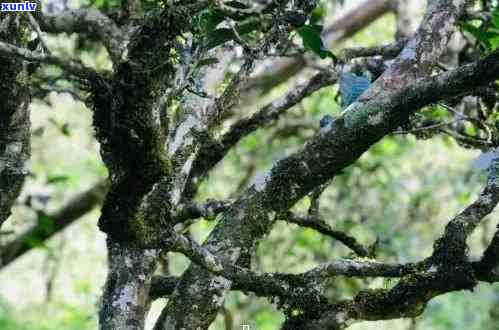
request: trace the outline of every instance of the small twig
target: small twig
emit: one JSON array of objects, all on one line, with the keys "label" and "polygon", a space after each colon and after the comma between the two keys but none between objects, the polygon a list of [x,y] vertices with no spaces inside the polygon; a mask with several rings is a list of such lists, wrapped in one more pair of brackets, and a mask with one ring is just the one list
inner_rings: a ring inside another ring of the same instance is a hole
[{"label": "small twig", "polygon": [[27,60],[46,63],[56,65],[70,73],[76,76],[86,79],[93,77],[95,77],[99,75],[95,70],[84,65],[80,62],[73,60],[64,60],[61,58],[53,55],[47,54],[43,54],[35,52],[22,48],[17,47],[11,44],[0,42],[0,54],[12,55],[20,57]]},{"label": "small twig", "polygon": [[257,3],[251,8],[237,8],[225,5],[224,1],[218,0],[216,1],[215,1],[217,9],[225,14],[225,16],[233,18],[239,18],[251,15],[256,15],[261,14],[261,13],[265,8],[266,7],[262,5]]},{"label": "small twig", "polygon": [[456,110],[449,106],[444,103],[439,103],[443,108],[464,119],[470,122],[473,122],[477,124],[484,129],[487,133],[487,142],[491,143],[492,141],[492,131],[490,127],[484,122],[479,119],[468,116]]},{"label": "small twig", "polygon": [[192,225],[202,218],[206,220],[211,221],[215,220],[217,215],[223,212],[229,208],[233,201],[229,200],[224,200],[220,201],[214,200],[209,200],[204,203],[191,203],[187,205],[180,205],[176,213],[173,218],[173,222],[177,224],[174,227],[175,232],[182,233]]},{"label": "small twig", "polygon": [[236,28],[234,23],[230,21],[228,21],[227,24],[229,26],[233,33],[235,37],[235,41],[243,47],[243,48],[248,49],[250,48],[247,42],[243,39],[242,38]]},{"label": "small twig", "polygon": [[445,104],[446,103],[439,103],[439,105],[443,107],[445,109],[449,111],[463,119],[470,121],[473,120],[473,119],[466,115]]},{"label": "small twig", "polygon": [[287,222],[296,224],[303,227],[314,229],[322,234],[332,238],[340,242],[353,251],[360,257],[365,257],[370,256],[369,249],[358,243],[355,238],[344,233],[344,232],[332,229],[325,221],[318,216],[311,216],[299,214],[288,212],[283,220]]},{"label": "small twig", "polygon": [[455,140],[468,146],[477,148],[481,150],[486,150],[493,146],[493,143],[485,140],[479,139],[452,131],[443,128],[439,128],[440,131],[454,138]]},{"label": "small twig", "polygon": [[400,53],[408,40],[404,39],[394,43],[386,45],[370,47],[346,48],[341,51],[338,57],[342,62],[346,62],[351,60],[355,58],[364,57],[382,56],[387,58],[391,58],[396,57]]},{"label": "small twig", "polygon": [[444,126],[448,126],[460,121],[464,119],[455,119],[455,120],[444,122],[442,122],[434,124],[421,127],[417,127],[409,130],[398,130],[393,132],[393,134],[398,134],[396,135],[404,134],[408,134],[421,131],[428,130],[436,129]]},{"label": "small twig", "polygon": [[[295,289],[300,289],[293,285],[289,286],[290,280],[294,283],[307,283],[312,284],[318,280],[335,276],[362,277],[400,277],[414,272],[417,268],[412,264],[389,264],[372,261],[365,261],[346,259],[342,259],[322,264],[302,274],[293,274],[265,273],[255,272],[249,269],[233,265],[217,256],[194,241],[183,235],[172,233],[165,245],[172,251],[184,254],[189,259],[213,273],[235,281],[241,284],[256,286],[272,286],[276,288],[282,288],[284,292]],[[301,282],[296,280],[301,278]]]},{"label": "small twig", "polygon": [[184,222],[188,220],[199,218],[205,218],[209,220],[213,219],[220,213],[228,209],[233,201],[231,200],[208,200],[203,203],[196,203],[196,202],[185,205],[180,205],[177,210],[174,220],[175,223],[180,223]]}]

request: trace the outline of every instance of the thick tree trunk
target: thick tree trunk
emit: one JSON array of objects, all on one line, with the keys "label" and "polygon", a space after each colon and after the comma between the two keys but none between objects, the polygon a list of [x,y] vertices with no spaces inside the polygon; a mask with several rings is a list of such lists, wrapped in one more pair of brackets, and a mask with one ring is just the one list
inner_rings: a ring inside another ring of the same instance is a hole
[{"label": "thick tree trunk", "polygon": [[108,239],[108,275],[104,290],[99,314],[101,330],[119,330],[123,329],[132,330],[143,330],[146,315],[150,305],[149,290],[158,255],[158,250],[150,250],[130,247],[123,244],[116,243]]},{"label": "thick tree trunk", "polygon": [[[97,139],[100,143],[102,159],[109,170],[109,190],[106,196],[99,221],[99,226],[108,236],[108,274],[99,315],[101,330],[142,330],[149,303],[148,291],[159,253],[159,251],[150,248],[158,246],[158,242],[162,237],[161,227],[167,228],[170,211],[168,190],[169,164],[165,155],[166,129],[161,120],[160,113],[162,102],[161,98],[167,85],[169,71],[159,72],[158,67],[163,67],[164,59],[159,56],[144,56],[144,49],[155,54],[169,54],[169,46],[163,39],[156,40],[155,29],[159,23],[151,21],[151,26],[136,30],[129,43],[135,47],[129,50],[130,63],[124,62],[116,66],[114,76],[108,80],[92,80],[94,112],[94,123]],[[158,76],[151,74],[153,67]],[[161,35],[165,40],[168,36],[166,33]]]},{"label": "thick tree trunk", "polygon": [[[0,56],[0,111],[0,226],[9,217],[11,208],[19,194],[26,174],[25,163],[30,153],[30,125],[28,108],[30,101],[29,91],[27,85],[28,72],[23,66],[23,61],[17,58]],[[18,45],[21,39],[22,29],[19,17],[9,16],[0,17],[0,41]]]}]

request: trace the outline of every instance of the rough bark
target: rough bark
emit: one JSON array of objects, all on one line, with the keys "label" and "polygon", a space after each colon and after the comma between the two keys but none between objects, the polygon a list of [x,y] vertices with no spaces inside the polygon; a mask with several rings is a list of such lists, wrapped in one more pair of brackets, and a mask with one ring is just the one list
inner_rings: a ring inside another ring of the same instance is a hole
[{"label": "rough bark", "polygon": [[108,264],[109,274],[107,278],[104,290],[99,313],[100,329],[112,329],[143,330],[145,318],[148,310],[150,301],[149,296],[149,290],[159,251],[155,250],[146,250],[139,248],[134,248],[108,240]]},{"label": "rough bark", "polygon": [[415,317],[423,313],[428,302],[434,297],[449,292],[461,290],[471,290],[478,284],[478,280],[493,282],[497,280],[494,269],[498,262],[490,263],[491,251],[495,243],[493,240],[480,262],[471,263],[467,260],[466,251],[466,239],[484,217],[492,212],[499,200],[499,158],[496,158],[491,166],[486,186],[476,200],[449,222],[442,237],[436,241],[433,254],[426,260],[417,265],[413,265],[414,273],[403,277],[392,289],[365,290],[361,292],[353,299],[337,303],[324,310],[318,317],[303,315],[289,318],[283,326],[283,330],[304,329],[310,330],[321,329],[342,329],[358,320],[382,320],[405,317]]},{"label": "rough bark", "polygon": [[[249,188],[224,216],[211,234],[204,245],[207,250],[228,262],[246,265],[257,243],[270,229],[278,213],[286,210],[302,197],[314,188],[332,178],[357,159],[372,145],[384,136],[406,121],[417,106],[401,102],[403,96],[395,97],[394,93],[404,89],[412,82],[426,74],[444,50],[450,35],[453,31],[457,18],[463,11],[466,1],[441,0],[432,2],[418,31],[392,65],[359,100],[346,109],[342,116],[325,128],[305,146],[302,151],[278,162],[266,176]],[[216,315],[231,284],[229,280],[212,274],[198,266],[192,265],[185,273],[156,325],[155,330],[191,328],[207,329]]]},{"label": "rough bark", "polygon": [[[27,170],[24,165],[30,154],[30,134],[29,107],[30,99],[28,85],[28,75],[25,65],[21,59],[9,56],[0,56],[0,64],[2,68],[0,72],[0,226],[9,217],[12,206],[21,190]],[[7,42],[11,44],[20,45],[23,28],[20,18],[12,15],[0,15],[0,42]]]},{"label": "rough bark", "polygon": [[[175,38],[187,24],[189,8],[176,7],[164,15],[152,17],[132,33],[124,55],[115,65],[115,70],[110,77],[89,80],[92,90],[96,136],[101,146],[101,156],[109,171],[109,191],[106,196],[98,226],[108,235],[108,246],[110,250],[110,265],[100,313],[100,329],[106,330],[123,329],[142,329],[144,314],[147,309],[147,288],[159,251],[145,248],[157,245],[172,224],[171,217],[174,212],[171,206],[172,190],[171,162],[166,153],[168,122],[164,120],[166,116],[165,92],[171,87],[172,71],[172,59],[166,60],[162,54],[169,54]],[[119,303],[122,295],[127,304]],[[132,265],[122,262],[131,259]]]},{"label": "rough bark", "polygon": [[40,17],[40,24],[44,31],[54,33],[62,32],[73,33],[84,33],[91,37],[102,41],[106,47],[113,61],[121,60],[126,46],[125,34],[119,30],[114,21],[96,9],[88,8],[89,9],[66,10],[56,14],[48,14],[44,15],[40,12],[36,14]]},{"label": "rough bark", "polygon": [[[466,236],[494,206],[498,199],[497,178],[492,178],[480,199],[450,222],[432,257],[416,265],[391,265],[378,262],[341,260],[325,263],[304,274],[275,274],[252,272],[249,261],[258,243],[277,221],[288,215],[289,221],[313,228],[342,242],[362,256],[369,252],[348,235],[334,230],[318,219],[289,216],[289,210],[297,201],[326,183],[355,161],[375,143],[407,122],[412,114],[422,107],[445,98],[454,97],[497,79],[499,70],[499,51],[478,61],[432,77],[434,66],[444,51],[457,20],[468,0],[429,0],[428,12],[414,37],[388,46],[353,50],[340,56],[344,60],[357,56],[398,55],[390,66],[359,99],[343,111],[339,117],[321,125],[320,131],[298,152],[277,162],[267,174],[260,177],[233,203],[191,203],[200,181],[230,150],[241,138],[276,120],[293,106],[315,91],[335,82],[339,65],[329,74],[318,74],[250,116],[237,122],[218,137],[215,129],[224,125],[225,115],[235,107],[245,81],[259,56],[267,56],[273,42],[288,35],[287,10],[296,11],[303,19],[317,4],[315,0],[267,2],[268,7],[255,6],[248,9],[236,9],[217,1],[197,1],[152,12],[139,19],[134,17],[137,1],[123,1],[121,14],[113,19],[96,10],[70,11],[54,17],[38,17],[44,30],[54,32],[76,32],[101,41],[110,53],[113,66],[112,72],[98,72],[76,60],[66,60],[53,54],[24,49],[7,40],[0,43],[0,54],[56,65],[72,77],[77,76],[90,93],[97,139],[100,143],[102,157],[109,171],[109,187],[98,226],[108,234],[109,271],[100,311],[100,329],[142,329],[149,302],[149,287],[160,247],[182,253],[194,262],[180,278],[165,284],[171,299],[154,328],[159,329],[207,329],[218,313],[228,289],[250,291],[264,297],[278,297],[304,313],[292,318],[291,309],[282,308],[288,317],[285,329],[342,328],[359,319],[370,320],[420,315],[427,301],[436,295],[456,290],[473,288],[477,280],[493,281],[497,274],[498,234],[494,238],[481,261],[472,263],[465,259]],[[236,28],[206,44],[209,48],[232,39],[243,48],[239,71],[233,75],[220,95],[206,95],[203,81],[207,71],[197,69],[210,50],[199,48],[198,26],[192,26],[190,17],[207,6],[235,20]],[[402,277],[394,289],[362,292],[354,299],[331,305],[322,295],[318,282],[329,276],[373,276]],[[190,217],[211,216],[223,211],[221,219],[202,247],[180,233],[191,224]],[[357,12],[364,23],[386,11],[387,2],[374,0],[366,4],[375,6],[372,12]],[[238,35],[262,29],[262,49],[253,49]],[[355,24],[344,20],[342,30],[355,31]],[[238,23],[252,15],[257,18]]]}]

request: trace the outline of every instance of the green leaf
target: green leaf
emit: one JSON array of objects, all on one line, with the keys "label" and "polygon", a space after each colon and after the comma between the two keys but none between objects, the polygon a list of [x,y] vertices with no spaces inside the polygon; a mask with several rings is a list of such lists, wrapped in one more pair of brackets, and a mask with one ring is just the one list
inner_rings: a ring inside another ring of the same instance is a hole
[{"label": "green leaf", "polygon": [[499,12],[494,12],[492,16],[492,23],[494,26],[495,27],[499,29]]},{"label": "green leaf", "polygon": [[69,137],[71,134],[71,132],[69,128],[69,123],[63,123],[65,124],[61,125],[60,129],[62,134]]},{"label": "green leaf", "polygon": [[462,29],[470,34],[487,47],[490,48],[490,45],[488,36],[486,32],[480,29],[469,23],[464,22],[460,24]]},{"label": "green leaf", "polygon": [[[207,38],[206,47],[209,49],[213,48],[236,38],[233,30],[228,28],[219,28],[210,32]],[[253,31],[258,29],[262,27],[261,26],[262,22],[256,20],[251,21],[236,25],[235,29],[241,37]]]},{"label": "green leaf", "polygon": [[308,48],[317,53],[321,53],[320,52],[323,47],[323,43],[319,33],[318,34],[317,29],[310,25],[304,25],[297,30],[298,34],[301,36],[303,43],[304,47]]},{"label": "green leaf", "polygon": [[228,28],[221,28],[213,30],[209,33],[207,42],[208,48],[211,48],[230,40],[233,40],[235,37],[233,30]]},{"label": "green leaf", "polygon": [[488,38],[486,39],[490,41],[490,39],[495,37],[499,36],[499,32],[497,30],[493,29],[489,30],[485,32],[485,36]]},{"label": "green leaf", "polygon": [[25,238],[24,242],[31,247],[35,248],[36,247],[41,247],[46,248],[44,237],[46,237],[54,232],[55,226],[55,221],[53,218],[42,212],[38,213],[38,224],[35,231],[32,234]]},{"label": "green leaf", "polygon": [[40,231],[46,234],[49,234],[53,232],[55,227],[55,219],[51,217],[44,213],[41,213],[39,216],[38,221],[40,229]]},{"label": "green leaf", "polygon": [[44,241],[40,238],[36,236],[27,236],[24,241],[29,247],[34,248],[44,246]]},{"label": "green leaf", "polygon": [[311,50],[321,58],[323,59],[329,57],[336,61],[336,56],[331,52],[324,47],[323,42],[320,35],[320,30],[319,26],[315,25],[305,25],[297,29],[298,33],[302,39],[303,45],[306,48]]},{"label": "green leaf", "polygon": [[220,15],[209,10],[203,10],[199,15],[199,24],[200,28],[203,33],[207,34],[215,30],[219,23],[220,24],[224,19],[224,17]]},{"label": "green leaf", "polygon": [[47,179],[47,183],[50,184],[64,182],[69,180],[70,178],[69,176],[63,175],[58,175],[54,176],[49,176]]},{"label": "green leaf", "polygon": [[321,35],[324,28],[324,25],[316,24],[312,24],[309,26],[311,26],[318,32],[319,36]]},{"label": "green leaf", "polygon": [[495,36],[497,37],[494,37],[490,39],[489,40],[492,50],[497,50],[495,49],[499,48],[499,36]]}]

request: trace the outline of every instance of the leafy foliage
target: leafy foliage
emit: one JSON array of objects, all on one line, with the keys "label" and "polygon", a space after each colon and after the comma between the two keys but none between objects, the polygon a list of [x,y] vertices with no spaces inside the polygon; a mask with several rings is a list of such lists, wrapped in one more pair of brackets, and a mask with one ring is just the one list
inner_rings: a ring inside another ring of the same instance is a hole
[{"label": "leafy foliage", "polygon": [[496,7],[494,11],[491,13],[491,17],[490,22],[479,21],[477,26],[471,22],[462,22],[461,26],[463,30],[471,34],[481,44],[489,51],[493,51],[499,48],[499,7]]}]

